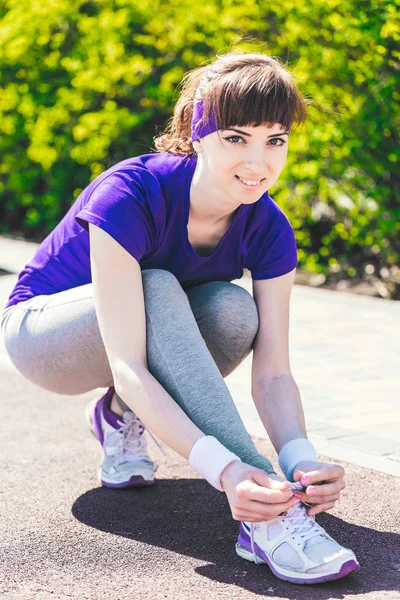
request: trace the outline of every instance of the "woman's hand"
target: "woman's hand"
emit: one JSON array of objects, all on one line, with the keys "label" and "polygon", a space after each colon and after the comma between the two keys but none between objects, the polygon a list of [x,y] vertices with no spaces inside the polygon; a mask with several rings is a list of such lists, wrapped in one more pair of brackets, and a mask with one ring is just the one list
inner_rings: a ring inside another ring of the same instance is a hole
[{"label": "woman's hand", "polygon": [[288,510],[295,504],[299,502],[299,497],[295,497],[290,489],[290,482],[282,482],[272,479],[262,470],[242,462],[234,461],[227,466],[221,476],[221,485],[227,496],[230,505],[232,516],[235,520],[241,521],[256,522],[269,520]]},{"label": "woman's hand", "polygon": [[335,464],[328,464],[319,462],[303,461],[297,465],[293,475],[294,482],[301,480],[302,485],[307,487],[305,492],[298,492],[303,502],[314,505],[308,511],[308,515],[312,516],[324,511],[331,509],[339,498],[341,491],[345,488],[344,477],[345,473],[342,466]]}]

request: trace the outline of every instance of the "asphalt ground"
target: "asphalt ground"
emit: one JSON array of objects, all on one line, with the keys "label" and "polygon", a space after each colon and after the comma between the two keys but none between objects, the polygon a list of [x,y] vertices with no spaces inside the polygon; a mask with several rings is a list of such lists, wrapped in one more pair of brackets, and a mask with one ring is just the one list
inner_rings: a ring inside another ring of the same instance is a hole
[{"label": "asphalt ground", "polygon": [[[237,557],[234,549],[239,524],[232,519],[226,497],[197,476],[182,458],[164,445],[165,457],[149,438],[150,455],[160,464],[154,487],[134,490],[110,490],[100,487],[96,474],[102,457],[100,445],[89,432],[83,415],[87,403],[106,390],[96,390],[82,396],[60,396],[39,388],[20,376],[11,365],[0,339],[1,438],[0,471],[0,597],[8,600],[101,599],[118,600],[142,598],[155,599],[250,599],[264,597],[274,599],[400,599],[400,478],[374,470],[370,460],[350,463],[334,460],[346,468],[346,487],[336,508],[316,518],[338,542],[354,550],[361,564],[359,572],[339,581],[311,586],[289,584],[276,578],[266,566],[258,566]],[[33,254],[36,244],[0,238],[0,267],[6,272],[0,279],[0,299],[3,306],[15,282],[16,274]],[[277,466],[275,453],[268,439],[254,438],[259,449]],[[240,392],[246,379],[235,372],[231,383],[242,411]],[[396,347],[388,346],[386,334],[382,331],[379,346],[385,341],[387,353],[379,356],[394,359]],[[377,304],[372,319],[382,327],[387,310],[379,312]],[[243,413],[250,431],[263,433],[249,416]],[[306,294],[298,310],[314,310]],[[320,390],[322,383],[313,369],[313,384]],[[350,393],[357,395],[353,380],[347,380]],[[392,426],[397,431],[396,409],[394,403]],[[332,304],[337,305],[337,296],[332,291]],[[298,335],[310,335],[308,326]],[[332,461],[321,452],[319,453],[321,460]],[[394,385],[395,378],[389,376],[388,385]],[[346,450],[345,459],[356,456]],[[307,413],[314,416],[312,402]],[[334,425],[338,425],[332,415],[327,415]],[[322,411],[318,395],[318,415]],[[364,365],[363,374],[371,369]]]},{"label": "asphalt ground", "polygon": [[[163,445],[167,455],[163,456],[152,440],[148,442],[150,454],[159,464],[156,483],[153,487],[133,490],[110,490],[99,486],[97,472],[101,457],[101,446],[88,430],[84,417],[86,404],[103,390],[98,390],[79,396],[62,396],[40,389],[8,368],[0,370],[1,404],[0,504],[1,568],[0,596],[3,600],[130,599],[206,599],[247,600],[259,598],[302,600],[355,599],[400,599],[400,479],[342,462],[346,470],[346,487],[338,504],[332,511],[317,516],[317,521],[340,543],[354,550],[361,565],[360,570],[342,580],[311,586],[294,585],[277,579],[265,565],[256,565],[240,558],[234,553],[238,524],[232,519],[226,497],[197,476],[184,459]],[[269,441],[255,439],[258,448],[277,466],[275,453]]]}]

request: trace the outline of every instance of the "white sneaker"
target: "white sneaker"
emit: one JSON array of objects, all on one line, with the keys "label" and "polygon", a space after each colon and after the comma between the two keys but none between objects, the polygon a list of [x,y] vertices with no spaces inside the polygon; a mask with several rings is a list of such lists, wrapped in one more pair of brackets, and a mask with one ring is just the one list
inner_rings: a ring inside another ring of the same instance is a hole
[{"label": "white sneaker", "polygon": [[315,522],[315,518],[308,516],[306,508],[300,501],[288,511],[269,521],[253,523],[241,522],[240,527],[236,552],[240,557],[258,564],[267,564],[278,578],[294,583],[303,584],[312,584],[341,578],[359,569],[359,564],[353,552],[349,549],[342,547],[329,536],[323,528]]},{"label": "white sneaker", "polygon": [[103,453],[103,460],[99,472],[99,480],[103,486],[113,488],[124,488],[148,486],[154,484],[154,473],[159,466],[148,456],[146,440],[144,436],[145,427],[140,420],[133,412],[127,411],[122,417],[112,412],[110,408],[111,399],[115,388],[110,388],[104,396],[91,402],[88,406],[86,412],[86,420],[92,432],[102,445]]}]

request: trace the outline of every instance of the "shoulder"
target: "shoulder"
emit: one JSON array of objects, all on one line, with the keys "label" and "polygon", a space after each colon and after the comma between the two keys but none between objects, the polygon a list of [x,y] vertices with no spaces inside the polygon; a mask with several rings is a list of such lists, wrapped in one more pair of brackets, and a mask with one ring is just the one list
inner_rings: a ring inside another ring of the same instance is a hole
[{"label": "shoulder", "polygon": [[277,218],[282,218],[286,219],[287,218],[284,212],[280,207],[273,199],[267,191],[255,204],[255,212],[261,215],[268,214],[270,217],[273,216]]},{"label": "shoulder", "polygon": [[273,230],[281,230],[284,232],[291,233],[293,229],[288,218],[284,212],[266,191],[261,198],[250,207],[248,221],[248,230],[253,234],[257,232],[264,235]]},{"label": "shoulder", "polygon": [[93,180],[81,193],[77,199],[77,205],[84,204],[93,199],[105,194],[115,198],[129,197],[142,198],[148,197],[152,198],[156,195],[163,194],[168,188],[168,184],[175,186],[178,177],[184,178],[192,163],[190,157],[174,155],[167,153],[153,153],[125,159],[111,166]]},{"label": "shoulder", "polygon": [[150,176],[158,182],[163,192],[167,195],[172,192],[176,194],[180,186],[184,186],[187,182],[189,175],[193,173],[196,163],[196,157],[176,155],[169,153],[159,153],[146,155],[141,157],[142,168],[147,170]]},{"label": "shoulder", "polygon": [[122,171],[134,173],[139,173],[143,174],[147,172],[160,180],[171,177],[185,171],[191,167],[193,163],[193,157],[187,156],[176,155],[169,153],[153,153],[127,159],[113,166],[109,171],[110,173]]},{"label": "shoulder", "polygon": [[165,189],[170,185],[177,185],[180,181],[185,182],[187,172],[194,168],[193,157],[176,155],[168,153],[153,153],[130,158],[124,160],[112,166],[96,178],[90,185],[92,191],[99,185],[104,183],[110,185],[119,185],[123,187],[140,187],[143,192],[149,191],[154,192],[154,188]]}]

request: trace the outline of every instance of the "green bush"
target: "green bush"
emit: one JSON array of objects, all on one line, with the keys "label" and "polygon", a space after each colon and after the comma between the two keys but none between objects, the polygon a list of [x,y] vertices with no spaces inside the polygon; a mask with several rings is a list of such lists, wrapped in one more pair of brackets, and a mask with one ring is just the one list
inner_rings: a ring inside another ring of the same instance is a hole
[{"label": "green bush", "polygon": [[0,117],[0,232],[19,232],[27,238],[42,239],[60,220],[82,189],[102,171],[123,158],[152,151],[152,137],[163,129],[177,97],[176,87],[185,72],[226,51],[237,49],[264,52],[281,58],[298,79],[300,89],[313,100],[309,124],[293,134],[287,166],[271,192],[275,200],[284,208],[296,230],[301,266],[330,280],[344,277],[362,279],[366,274],[384,280],[392,297],[400,297],[400,207],[398,199],[399,179],[399,94],[396,88],[400,66],[398,0],[289,0],[273,5],[265,0],[206,0],[196,9],[186,0],[163,2],[128,0],[81,2],[62,0],[40,3],[29,0],[7,0],[0,4],[0,70],[1,76]]}]

